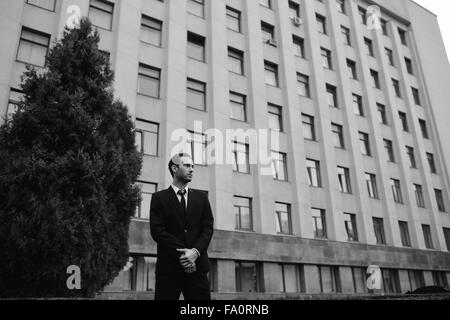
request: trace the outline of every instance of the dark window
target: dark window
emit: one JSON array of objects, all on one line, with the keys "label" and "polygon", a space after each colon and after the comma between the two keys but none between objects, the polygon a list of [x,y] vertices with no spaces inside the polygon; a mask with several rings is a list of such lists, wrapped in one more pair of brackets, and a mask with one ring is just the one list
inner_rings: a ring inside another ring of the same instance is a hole
[{"label": "dark window", "polygon": [[341,292],[341,287],[340,280],[339,269],[338,267],[330,266],[318,266],[320,285],[321,293],[336,293]]},{"label": "dark window", "polygon": [[402,245],[405,247],[411,247],[411,244],[409,232],[408,222],[403,221],[399,221],[399,228],[401,237]]},{"label": "dark window", "polygon": [[227,28],[234,31],[239,32],[241,32],[241,12],[237,10],[227,6],[226,8]]},{"label": "dark window", "polygon": [[187,56],[190,58],[200,61],[205,62],[205,37],[196,34],[188,31],[187,38],[188,43],[187,48]]},{"label": "dark window", "polygon": [[187,106],[198,110],[205,111],[206,109],[206,84],[202,82],[192,79],[187,78]]},{"label": "dark window", "polygon": [[345,228],[347,233],[347,237],[348,241],[358,241],[358,236],[356,220],[356,215],[354,214],[348,213],[344,213],[344,218]]},{"label": "dark window", "polygon": [[434,247],[432,238],[430,225],[422,224],[422,229],[424,237],[425,245],[427,249],[433,249]]},{"label": "dark window", "polygon": [[160,89],[161,71],[160,69],[149,66],[143,64],[139,64],[138,83],[138,94],[146,95],[154,98],[159,99],[160,95]]},{"label": "dark window", "polygon": [[425,204],[423,194],[423,189],[421,185],[415,184],[413,185],[414,189],[414,194],[415,192],[417,206],[420,208],[425,208]]},{"label": "dark window", "polygon": [[393,195],[394,201],[397,203],[402,204],[403,202],[402,194],[401,189],[401,185],[399,180],[395,179],[391,179],[390,181],[391,183],[391,187]]},{"label": "dark window", "polygon": [[292,233],[291,211],[291,205],[289,204],[277,202],[275,204],[276,230],[279,235],[280,234],[284,234],[291,235]]},{"label": "dark window", "polygon": [[374,234],[375,232],[376,242],[378,244],[386,244],[386,240],[385,236],[383,220],[382,218],[373,218]]}]

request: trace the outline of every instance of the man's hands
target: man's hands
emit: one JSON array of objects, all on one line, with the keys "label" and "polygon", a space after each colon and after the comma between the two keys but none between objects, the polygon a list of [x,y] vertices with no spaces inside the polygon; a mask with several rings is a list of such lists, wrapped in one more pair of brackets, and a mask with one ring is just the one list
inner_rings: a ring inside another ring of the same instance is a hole
[{"label": "man's hands", "polygon": [[182,253],[180,257],[180,263],[186,273],[191,273],[195,272],[196,266],[195,267],[195,262],[199,255],[197,251],[193,249],[177,249],[178,252]]}]

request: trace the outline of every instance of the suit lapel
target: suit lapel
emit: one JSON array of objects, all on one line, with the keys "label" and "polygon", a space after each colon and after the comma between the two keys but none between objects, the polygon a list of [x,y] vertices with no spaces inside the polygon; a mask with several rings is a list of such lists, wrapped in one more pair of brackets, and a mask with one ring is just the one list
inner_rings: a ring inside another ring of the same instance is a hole
[{"label": "suit lapel", "polygon": [[180,218],[178,219],[182,222],[183,222],[181,208],[180,203],[177,196],[174,191],[172,187],[169,187],[167,190],[169,201],[171,208],[177,213],[176,216]]}]

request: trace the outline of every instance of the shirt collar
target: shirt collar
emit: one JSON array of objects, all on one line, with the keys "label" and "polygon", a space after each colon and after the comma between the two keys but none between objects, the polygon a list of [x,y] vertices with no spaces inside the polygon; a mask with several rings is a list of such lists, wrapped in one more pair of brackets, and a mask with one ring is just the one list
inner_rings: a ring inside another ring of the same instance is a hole
[{"label": "shirt collar", "polygon": [[[180,190],[182,190],[173,184],[171,184],[171,186],[174,191],[176,195],[178,195],[178,191]],[[187,194],[189,190],[188,186],[186,186],[184,190],[186,190],[186,194]]]}]

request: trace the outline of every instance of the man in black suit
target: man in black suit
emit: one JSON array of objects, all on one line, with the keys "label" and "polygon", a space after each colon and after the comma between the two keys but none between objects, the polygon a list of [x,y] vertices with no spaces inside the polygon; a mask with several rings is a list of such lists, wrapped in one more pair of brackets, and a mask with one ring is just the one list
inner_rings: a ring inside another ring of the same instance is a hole
[{"label": "man in black suit", "polygon": [[157,243],[157,257],[155,295],[155,300],[178,300],[182,291],[185,300],[210,300],[210,287],[207,275],[210,269],[207,251],[213,232],[213,215],[207,195],[201,192],[190,189],[188,185],[192,180],[194,169],[192,158],[186,154],[181,153],[174,156],[170,161],[168,166],[173,179],[172,185],[167,189],[153,194],[150,212],[150,228],[152,237]]}]

